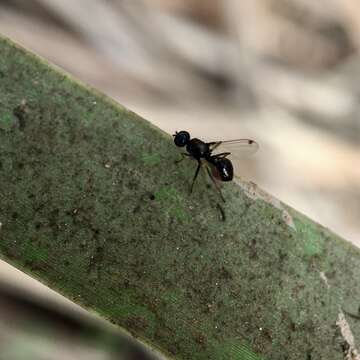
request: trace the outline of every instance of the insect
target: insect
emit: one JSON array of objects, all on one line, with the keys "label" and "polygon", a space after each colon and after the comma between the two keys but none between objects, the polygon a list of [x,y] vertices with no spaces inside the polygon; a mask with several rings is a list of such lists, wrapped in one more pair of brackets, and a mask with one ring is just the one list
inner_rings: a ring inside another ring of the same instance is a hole
[{"label": "insect", "polygon": [[177,163],[181,161],[186,157],[190,157],[198,162],[198,165],[190,187],[190,191],[191,193],[201,167],[204,165],[208,174],[219,193],[223,201],[225,201],[217,181],[218,180],[225,182],[233,180],[234,174],[233,165],[230,159],[227,158],[232,152],[221,152],[217,154],[213,154],[213,151],[221,146],[225,148],[233,147],[238,149],[245,150],[249,153],[253,153],[257,151],[259,147],[255,141],[250,139],[239,139],[224,141],[205,142],[196,138],[191,138],[189,132],[185,131],[178,131],[173,135],[175,145],[179,147],[186,147],[186,153],[181,153],[182,157]]}]

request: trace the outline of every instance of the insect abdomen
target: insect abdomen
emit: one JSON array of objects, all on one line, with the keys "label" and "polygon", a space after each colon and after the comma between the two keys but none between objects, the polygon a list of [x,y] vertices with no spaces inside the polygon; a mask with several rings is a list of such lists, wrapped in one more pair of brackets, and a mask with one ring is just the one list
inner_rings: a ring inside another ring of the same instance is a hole
[{"label": "insect abdomen", "polygon": [[233,178],[233,167],[232,163],[229,159],[225,158],[223,158],[215,162],[216,170],[217,168],[220,177],[222,181],[226,182],[227,181],[231,181]]}]

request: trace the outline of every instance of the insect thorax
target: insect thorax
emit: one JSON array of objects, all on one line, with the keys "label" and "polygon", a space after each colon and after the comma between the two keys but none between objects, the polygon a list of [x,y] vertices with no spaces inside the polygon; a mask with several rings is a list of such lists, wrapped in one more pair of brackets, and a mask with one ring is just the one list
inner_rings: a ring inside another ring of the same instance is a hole
[{"label": "insect thorax", "polygon": [[189,142],[186,147],[186,149],[193,157],[197,159],[204,158],[210,155],[210,150],[208,144],[207,144],[199,139],[195,138],[194,138],[189,141]]}]

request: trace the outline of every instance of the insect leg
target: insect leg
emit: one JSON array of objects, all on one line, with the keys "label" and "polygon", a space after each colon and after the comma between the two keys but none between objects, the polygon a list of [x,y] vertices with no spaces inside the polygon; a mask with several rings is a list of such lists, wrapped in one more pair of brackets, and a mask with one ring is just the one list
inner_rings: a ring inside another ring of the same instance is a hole
[{"label": "insect leg", "polygon": [[223,158],[231,154],[230,152],[223,152],[225,153],[220,153],[212,156],[212,158]]},{"label": "insect leg", "polygon": [[206,144],[210,147],[211,151],[215,150],[216,148],[222,144],[222,141],[217,141],[219,142],[210,142]]},{"label": "insect leg", "polygon": [[184,153],[179,154],[181,155],[181,159],[175,161],[175,165],[176,164],[180,163],[187,155],[189,158],[190,154]]},{"label": "insect leg", "polygon": [[217,203],[217,208],[219,211],[221,216],[221,220],[224,221],[226,221],[226,217],[224,209],[222,208],[220,204]]},{"label": "insect leg", "polygon": [[190,193],[192,193],[193,187],[196,179],[199,173],[199,171],[201,167],[201,165],[202,165],[200,161],[198,161],[198,165],[193,179],[190,190]]},{"label": "insect leg", "polygon": [[206,169],[209,176],[216,188],[220,196],[224,203],[225,201],[226,203],[225,199],[222,194],[220,187],[219,188],[218,184],[211,173],[211,172],[207,166],[206,165]]}]

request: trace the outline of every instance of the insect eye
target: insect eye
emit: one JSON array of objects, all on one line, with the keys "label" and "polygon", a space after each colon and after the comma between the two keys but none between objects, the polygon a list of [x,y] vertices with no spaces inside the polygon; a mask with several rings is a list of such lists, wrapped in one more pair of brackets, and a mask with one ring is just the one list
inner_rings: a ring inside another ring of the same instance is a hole
[{"label": "insect eye", "polygon": [[176,132],[174,136],[174,141],[175,145],[179,147],[183,147],[189,142],[190,138],[190,134],[186,131],[179,131],[181,132]]}]

